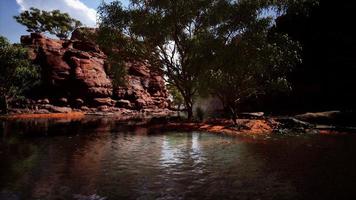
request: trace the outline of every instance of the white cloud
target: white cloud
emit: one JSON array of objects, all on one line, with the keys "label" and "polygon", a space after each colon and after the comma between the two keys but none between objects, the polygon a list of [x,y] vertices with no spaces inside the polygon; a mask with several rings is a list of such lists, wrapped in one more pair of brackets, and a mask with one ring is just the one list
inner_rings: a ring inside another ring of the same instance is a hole
[{"label": "white cloud", "polygon": [[17,3],[20,7],[20,11],[28,10],[32,7],[34,7],[43,10],[50,11],[58,9],[62,12],[66,12],[67,13],[73,18],[80,20],[84,25],[92,27],[96,25],[96,10],[87,6],[82,2],[79,0],[16,0]]}]

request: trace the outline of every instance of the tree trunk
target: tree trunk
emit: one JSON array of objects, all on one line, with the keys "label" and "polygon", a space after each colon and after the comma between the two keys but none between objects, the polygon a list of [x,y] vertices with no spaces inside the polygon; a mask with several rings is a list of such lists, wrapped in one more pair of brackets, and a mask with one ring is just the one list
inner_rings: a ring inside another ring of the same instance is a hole
[{"label": "tree trunk", "polygon": [[187,110],[188,120],[191,121],[193,117],[193,113],[192,106],[188,107]]},{"label": "tree trunk", "polygon": [[186,102],[186,106],[187,116],[188,120],[191,121],[193,117],[193,108],[192,103],[188,102]]},{"label": "tree trunk", "polygon": [[186,109],[188,120],[189,121],[191,121],[193,117],[193,103],[192,96],[186,95],[184,96],[183,96]]},{"label": "tree trunk", "polygon": [[177,112],[179,118],[180,116],[181,108],[179,107],[181,107],[180,103],[177,107]]},{"label": "tree trunk", "polygon": [[234,126],[237,126],[239,130],[239,126],[237,122],[238,117],[237,113],[234,108],[233,109],[230,105],[229,107],[231,114],[232,119]]}]

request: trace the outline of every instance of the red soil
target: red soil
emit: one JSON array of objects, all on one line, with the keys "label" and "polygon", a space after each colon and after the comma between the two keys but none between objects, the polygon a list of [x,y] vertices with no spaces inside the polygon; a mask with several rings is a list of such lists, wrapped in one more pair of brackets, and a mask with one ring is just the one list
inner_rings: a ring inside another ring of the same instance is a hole
[{"label": "red soil", "polygon": [[19,114],[0,116],[0,119],[16,120],[17,119],[43,119],[47,118],[52,119],[80,119],[84,117],[85,115],[85,113],[81,112],[73,112],[69,113],[59,113],[41,114]]},{"label": "red soil", "polygon": [[238,120],[238,124],[242,127],[239,129],[233,126],[230,120],[217,120],[208,122],[200,123],[170,123],[162,125],[156,125],[154,128],[165,130],[169,130],[192,131],[205,131],[213,133],[222,134],[234,135],[249,134],[249,135],[268,134],[272,133],[273,129],[277,124],[277,122],[269,120],[259,119],[242,119]]}]

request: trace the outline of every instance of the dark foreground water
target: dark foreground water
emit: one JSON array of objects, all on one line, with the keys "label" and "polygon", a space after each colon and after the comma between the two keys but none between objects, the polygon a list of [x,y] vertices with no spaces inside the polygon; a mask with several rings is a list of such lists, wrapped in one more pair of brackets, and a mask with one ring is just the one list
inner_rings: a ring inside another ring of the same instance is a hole
[{"label": "dark foreground water", "polygon": [[0,199],[67,199],[206,199],[352,199],[356,199],[356,135],[323,136],[311,135],[287,136],[231,137],[198,132],[187,133],[177,132],[160,133],[141,127],[126,127],[122,124],[109,119],[87,119],[83,120],[33,120],[17,122],[0,122]]}]

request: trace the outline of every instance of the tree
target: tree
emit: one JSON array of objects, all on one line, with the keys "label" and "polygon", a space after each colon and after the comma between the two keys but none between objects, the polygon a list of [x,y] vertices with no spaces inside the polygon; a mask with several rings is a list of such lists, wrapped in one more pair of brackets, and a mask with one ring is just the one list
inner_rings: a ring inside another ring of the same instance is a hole
[{"label": "tree", "polygon": [[[132,0],[128,9],[122,8],[120,3],[116,1],[107,4],[103,3],[99,8],[100,26],[117,31],[130,37],[136,53],[144,59],[149,60],[152,65],[161,68],[164,72],[168,83],[174,85],[182,95],[189,119],[193,116],[194,97],[198,94],[199,85],[203,85],[206,76],[210,77],[209,81],[219,81],[215,84],[210,86],[215,94],[221,93],[218,86],[226,87],[224,103],[229,105],[235,113],[238,102],[234,105],[242,97],[247,99],[261,93],[264,83],[275,82],[282,83],[285,76],[283,72],[288,71],[290,65],[296,56],[296,48],[289,38],[282,35],[274,35],[274,40],[268,37],[269,28],[272,26],[271,19],[263,16],[263,12],[273,9],[280,12],[284,11],[287,5],[297,6],[300,2],[309,0],[283,0],[279,1],[269,0],[178,0],[174,1],[168,0]],[[266,79],[272,74],[283,74],[273,79]],[[282,56],[292,56],[289,61]],[[285,60],[287,65],[282,67]],[[234,84],[231,89],[229,84]],[[241,88],[246,88],[242,93]],[[216,72],[212,74],[208,72]]]},{"label": "tree", "polygon": [[8,42],[6,38],[0,36],[0,91],[2,104],[0,108],[2,112],[7,113],[8,107],[8,102],[15,100],[21,97],[27,91],[31,89],[39,83],[40,77],[39,67],[31,64],[30,60],[28,60],[28,53],[26,49],[18,45],[13,45]]},{"label": "tree", "polygon": [[240,106],[253,98],[257,98],[272,91],[279,90],[289,90],[290,88],[287,79],[287,75],[296,63],[300,62],[299,54],[300,52],[300,46],[284,34],[278,34],[271,31],[272,23],[272,19],[268,17],[262,17],[261,12],[274,4],[257,4],[252,1],[240,1],[233,5],[234,11],[224,20],[232,22],[216,28],[216,41],[214,61],[210,63],[210,70],[208,70],[205,77],[205,82],[201,81],[213,96],[217,96],[221,101],[224,107],[230,111],[234,124],[241,110]]},{"label": "tree", "polygon": [[193,115],[194,96],[197,94],[197,86],[199,77],[205,69],[204,64],[207,60],[202,52],[206,51],[205,47],[206,35],[206,31],[209,27],[207,21],[210,16],[208,10],[213,7],[215,1],[211,0],[179,0],[175,1],[163,0],[146,1],[142,0],[132,0],[130,9],[124,10],[118,2],[114,2],[107,4],[102,4],[99,9],[100,26],[118,30],[130,37],[136,47],[136,52],[144,59],[149,60],[150,64],[160,68],[164,73],[168,83],[173,84],[179,91],[183,98],[189,120]]},{"label": "tree", "polygon": [[70,17],[68,13],[62,13],[58,10],[49,11],[49,12],[37,9],[38,8],[32,8],[23,12],[19,15],[14,17],[17,22],[27,27],[27,31],[30,32],[42,33],[47,32],[56,36],[61,39],[67,39],[72,31],[81,26],[81,22],[77,20]]}]

